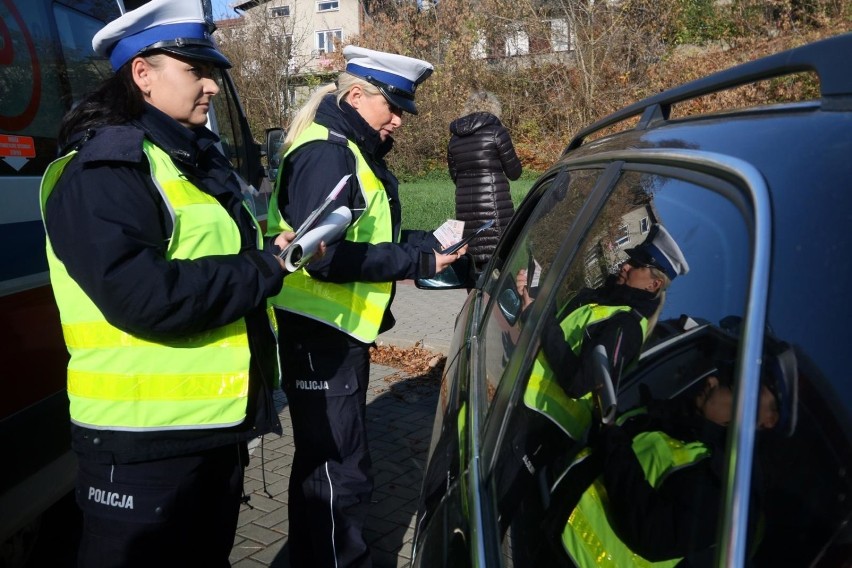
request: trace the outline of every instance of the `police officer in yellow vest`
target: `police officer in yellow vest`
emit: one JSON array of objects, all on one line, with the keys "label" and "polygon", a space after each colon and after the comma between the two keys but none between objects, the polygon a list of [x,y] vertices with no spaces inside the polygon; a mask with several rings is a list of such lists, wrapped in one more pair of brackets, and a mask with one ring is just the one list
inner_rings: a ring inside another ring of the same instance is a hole
[{"label": "police officer in yellow vest", "polygon": [[402,123],[403,112],[416,114],[415,90],[433,71],[432,64],[418,59],[347,45],[343,51],[347,66],[335,83],[320,89],[295,116],[285,141],[283,158],[270,209],[269,224],[274,232],[297,227],[326,197],[344,175],[352,174],[334,206],[347,206],[354,218],[343,238],[329,242],[324,258],[288,277],[281,294],[274,299],[280,332],[279,343],[284,388],[290,407],[296,446],[289,487],[290,562],[294,567],[370,566],[369,550],[362,533],[372,489],[365,419],[370,347],[379,333],[394,325],[390,309],[396,280],[434,276],[464,253],[443,256],[435,251],[441,247],[432,233],[423,231],[400,232],[401,212],[397,180],[383,160],[394,144],[393,135]]},{"label": "police officer in yellow vest", "polygon": [[[73,447],[79,459],[77,499],[85,520],[79,558],[80,566],[227,566],[238,519],[248,440],[268,432],[282,432],[272,397],[279,373],[266,299],[279,291],[286,271],[275,253],[263,250],[263,235],[244,200],[236,174],[217,147],[218,138],[205,127],[212,98],[218,93],[217,68],[231,67],[210,38],[211,25],[197,1],[153,0],[111,22],[94,36],[93,50],[108,57],[115,73],[67,114],[61,126],[62,155],[45,173],[40,191],[50,273],[69,353],[68,382]],[[288,243],[293,234],[276,236],[275,249]]]},{"label": "police officer in yellow vest", "polygon": [[[551,496],[552,509],[547,516],[561,518],[559,539],[562,551],[579,567],[676,566],[713,566],[725,465],[726,427],[733,417],[732,362],[723,362],[692,389],[675,399],[649,402],[648,406],[624,414],[615,425],[603,428],[594,445],[591,460],[584,451]],[[780,421],[778,382],[773,375],[765,372],[761,382],[758,412],[758,430],[771,430]],[[543,557],[538,562],[557,562]]]},{"label": "police officer in yellow vest", "polygon": [[[675,278],[688,272],[688,264],[679,246],[662,224],[654,224],[645,240],[636,247],[626,250],[628,257],[600,288],[583,288],[552,317],[546,317],[541,336],[541,349],[533,365],[523,398],[524,404],[531,411],[518,415],[529,424],[510,429],[519,432],[536,432],[534,436],[523,435],[511,441],[519,460],[507,463],[499,473],[500,486],[508,488],[499,498],[502,517],[508,520],[530,486],[530,475],[536,475],[541,466],[548,463],[569,444],[583,442],[593,417],[594,365],[602,364],[600,358],[594,356],[594,350],[602,347],[607,372],[616,388],[622,373],[638,356],[663,307],[667,288]],[[523,319],[528,316],[533,298],[528,286],[526,270],[521,270],[515,281],[524,306]]]}]

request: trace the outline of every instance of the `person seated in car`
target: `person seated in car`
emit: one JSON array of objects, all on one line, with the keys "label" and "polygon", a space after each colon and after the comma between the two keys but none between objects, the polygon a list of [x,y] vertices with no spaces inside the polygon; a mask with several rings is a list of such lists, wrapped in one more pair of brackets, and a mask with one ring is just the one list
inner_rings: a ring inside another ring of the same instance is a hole
[{"label": "person seated in car", "polygon": [[[712,564],[723,489],[727,427],[734,417],[733,364],[720,364],[693,388],[678,398],[651,402],[645,407],[624,413],[615,424],[602,427],[591,450],[581,452],[551,495],[551,508],[545,517],[562,520],[555,523],[562,549],[578,567],[647,565],[660,562],[667,566],[681,565],[700,566]],[[757,425],[759,430],[772,430],[779,422],[779,398],[774,378],[765,372],[761,380]]]},{"label": "person seated in car", "polygon": [[[596,348],[606,356],[606,372],[617,387],[622,372],[638,357],[645,340],[650,334],[663,307],[666,290],[675,278],[688,272],[689,266],[679,246],[662,224],[654,224],[644,242],[626,251],[628,258],[615,273],[610,275],[601,287],[582,289],[552,317],[546,317],[541,336],[541,351],[534,365],[524,398],[525,405],[548,417],[573,439],[580,441],[589,423],[591,406],[588,401],[576,402],[594,390],[595,365],[600,365],[600,359],[591,355]],[[526,315],[533,300],[529,290],[526,271],[521,269],[515,279]]]},{"label": "person seated in car", "polygon": [[[581,448],[591,424],[594,408],[591,393],[594,389],[595,365],[601,364],[592,350],[601,345],[606,353],[606,370],[616,388],[622,371],[636,359],[662,308],[666,289],[677,276],[688,273],[688,263],[676,242],[662,225],[655,224],[644,241],[636,247],[626,250],[629,259],[600,288],[584,288],[552,317],[546,317],[541,337],[542,347],[533,364],[523,397],[527,412],[519,412],[508,431],[514,433],[509,440],[514,458],[505,460],[496,468],[495,474],[501,530],[506,530],[517,516],[538,516],[537,484],[550,482],[540,478],[545,467],[556,471],[553,461],[567,459],[566,447]],[[526,270],[517,274],[515,283],[522,301],[522,318],[528,318],[533,299],[528,286]]]}]

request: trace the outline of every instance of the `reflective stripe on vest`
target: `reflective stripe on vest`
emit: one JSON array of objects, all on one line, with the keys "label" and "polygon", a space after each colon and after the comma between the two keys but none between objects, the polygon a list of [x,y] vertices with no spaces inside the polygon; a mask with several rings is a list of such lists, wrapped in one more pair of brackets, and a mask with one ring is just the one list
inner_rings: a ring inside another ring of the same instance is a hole
[{"label": "reflective stripe on vest", "polygon": [[[652,562],[633,552],[615,533],[607,520],[607,496],[602,478],[598,477],[584,493],[569,517],[562,534],[562,541],[564,549],[579,567],[598,567],[619,568],[627,566],[654,567],[668,567],[677,565],[683,558],[676,558]],[[650,484],[656,489],[673,472],[692,465],[710,456],[710,450],[700,442],[685,443],[660,432],[642,432],[633,439],[632,447]]]},{"label": "reflective stripe on vest", "polygon": [[[534,361],[529,382],[524,393],[524,402],[527,407],[541,413],[552,421],[574,440],[581,440],[590,425],[593,407],[593,402],[591,393],[577,399],[568,396],[555,378],[555,374],[541,350]],[[576,356],[580,355],[586,328],[607,319],[618,313],[632,311],[630,306],[607,306],[596,304],[587,304],[578,307],[559,323],[566,341]],[[644,338],[647,328],[647,320],[643,317],[640,321]]]},{"label": "reflective stripe on vest", "polygon": [[[371,343],[376,338],[390,299],[392,282],[365,282],[331,283],[313,279],[304,268],[286,277],[281,292],[271,300],[275,307],[320,321],[332,326],[365,343]],[[364,211],[348,229],[344,239],[349,241],[376,244],[393,241],[391,212],[386,192],[383,185],[370,168],[357,146],[348,140],[348,147],[356,159],[356,176],[366,204]],[[278,195],[281,190],[280,181],[275,186],[267,220],[269,236],[292,229],[281,217],[278,207]],[[291,153],[299,147],[310,142],[329,140],[329,130],[313,122],[295,141],[282,158],[282,162]]]},{"label": "reflective stripe on vest", "polygon": [[[225,326],[173,340],[163,341],[147,340],[122,331],[108,323],[103,314],[68,273],[64,265],[55,255],[48,235],[46,248],[52,286],[60,312],[66,345],[71,356],[68,366],[68,392],[71,418],[74,423],[90,428],[141,431],[226,427],[242,423],[246,414],[250,354],[245,321],[241,320]],[[186,180],[164,151],[145,139],[143,149],[151,168],[151,175],[171,214],[174,226],[166,254],[167,259],[193,259],[205,256],[238,253],[242,242],[237,225],[215,198],[197,188]],[[41,183],[41,211],[44,219],[46,201],[76,151],[51,163]],[[258,246],[263,237],[258,233]]]}]

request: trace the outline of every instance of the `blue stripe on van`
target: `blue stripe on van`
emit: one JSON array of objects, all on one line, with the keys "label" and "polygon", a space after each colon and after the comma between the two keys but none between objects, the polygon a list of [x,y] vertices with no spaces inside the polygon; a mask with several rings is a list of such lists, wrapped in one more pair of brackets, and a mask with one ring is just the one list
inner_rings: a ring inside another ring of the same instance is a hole
[{"label": "blue stripe on van", "polygon": [[45,248],[45,240],[44,227],[40,219],[39,220],[17,223],[0,224],[0,241],[3,245],[0,249],[0,280],[7,280],[44,272],[48,270]]}]

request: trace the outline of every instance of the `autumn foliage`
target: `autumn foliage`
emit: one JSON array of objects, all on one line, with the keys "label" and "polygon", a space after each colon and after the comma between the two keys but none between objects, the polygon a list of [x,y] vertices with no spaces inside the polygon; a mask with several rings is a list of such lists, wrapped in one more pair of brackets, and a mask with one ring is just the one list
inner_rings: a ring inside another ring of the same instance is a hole
[{"label": "autumn foliage", "polygon": [[[449,123],[458,116],[471,90],[484,89],[494,92],[502,102],[503,121],[508,127],[527,171],[541,171],[556,160],[577,130],[637,100],[733,65],[846,31],[852,22],[852,6],[842,0],[621,0],[442,0],[436,3],[374,0],[363,3],[368,13],[359,36],[345,38],[345,42],[426,59],[435,65],[435,74],[417,90],[419,116],[406,118],[389,159],[392,169],[403,178],[418,177],[432,170],[445,170]],[[673,109],[676,115],[814,96],[818,84],[813,77],[798,82],[784,78],[691,101]],[[560,47],[554,32],[571,30]],[[270,98],[281,83],[270,85]],[[246,111],[251,115],[260,105],[254,104]],[[263,117],[251,119],[253,124],[262,123]],[[275,97],[286,106],[286,97]],[[286,108],[275,116],[287,116]],[[255,79],[252,92],[260,87]]]}]

